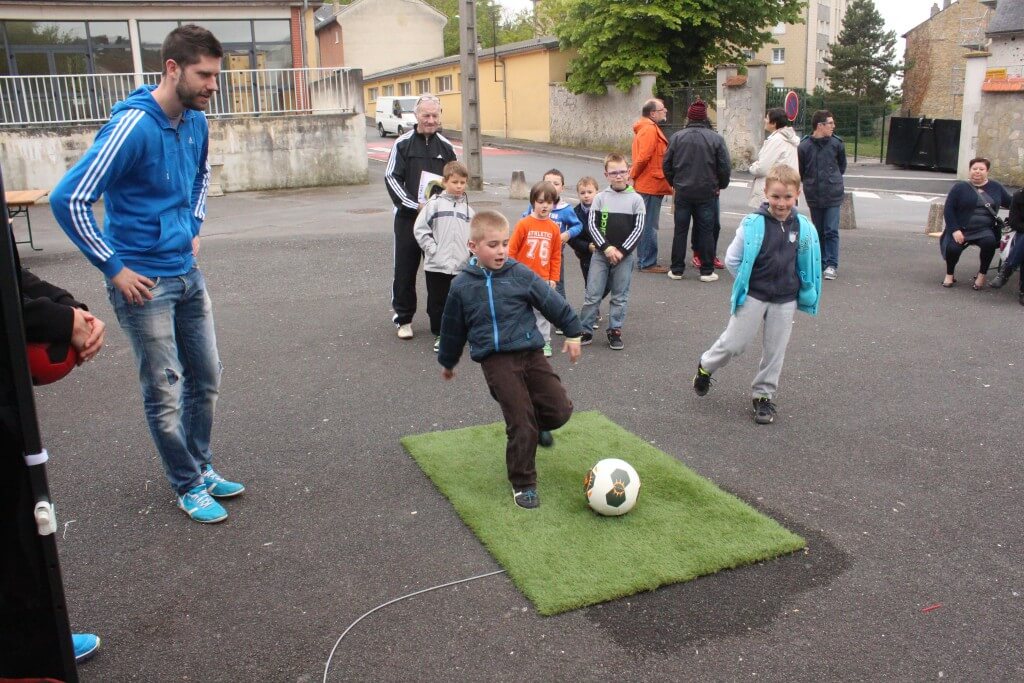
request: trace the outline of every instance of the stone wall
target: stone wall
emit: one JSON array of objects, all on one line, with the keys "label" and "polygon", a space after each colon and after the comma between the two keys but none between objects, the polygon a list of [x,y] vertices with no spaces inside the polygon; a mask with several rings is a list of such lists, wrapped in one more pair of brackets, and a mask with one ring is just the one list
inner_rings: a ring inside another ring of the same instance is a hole
[{"label": "stone wall", "polygon": [[722,65],[717,68],[718,97],[718,131],[725,139],[734,168],[745,171],[756,158],[764,137],[764,124],[766,92],[767,65],[759,61],[748,62],[746,76],[739,76],[736,65]]},{"label": "stone wall", "polygon": [[626,93],[612,86],[608,87],[606,94],[601,96],[572,94],[560,83],[551,83],[550,88],[550,141],[556,145],[613,151],[629,155],[633,137],[632,125],[641,115],[641,110],[644,102],[654,96],[655,75],[650,73],[639,74],[640,83]]},{"label": "stone wall", "polygon": [[[307,116],[270,116],[210,120],[211,140],[210,161],[223,164],[220,179],[222,187],[229,192],[345,184],[360,184],[368,181],[368,163],[365,146],[364,115],[356,113]],[[92,144],[99,125],[57,127],[46,129],[0,129],[0,163],[3,167],[5,187],[10,190],[25,189],[51,189]]]},{"label": "stone wall", "polygon": [[977,116],[978,126],[976,148],[976,156],[984,156],[992,161],[990,176],[1002,183],[1016,187],[1024,187],[1024,92],[984,92],[981,97],[981,107]]}]

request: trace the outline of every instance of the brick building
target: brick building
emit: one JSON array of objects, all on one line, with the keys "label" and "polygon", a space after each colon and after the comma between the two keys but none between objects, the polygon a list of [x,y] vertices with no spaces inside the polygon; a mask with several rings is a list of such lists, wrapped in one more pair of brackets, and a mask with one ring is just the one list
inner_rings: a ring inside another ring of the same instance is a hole
[{"label": "brick building", "polygon": [[903,35],[906,40],[906,70],[903,82],[903,100],[901,115],[905,116],[961,120],[962,116],[966,55],[970,51],[984,49],[989,42],[984,32],[992,12],[989,6],[993,3],[979,0],[945,0],[941,10],[937,4],[932,5],[930,17]]}]

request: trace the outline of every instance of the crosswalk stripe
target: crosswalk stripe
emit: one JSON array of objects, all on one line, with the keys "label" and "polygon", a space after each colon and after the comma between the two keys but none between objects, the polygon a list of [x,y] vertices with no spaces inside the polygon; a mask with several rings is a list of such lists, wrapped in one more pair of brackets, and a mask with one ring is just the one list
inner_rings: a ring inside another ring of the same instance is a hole
[{"label": "crosswalk stripe", "polygon": [[852,196],[859,198],[865,198],[878,199],[881,197],[877,194],[872,192],[862,191],[852,191]]},{"label": "crosswalk stripe", "polygon": [[926,197],[917,195],[897,194],[898,197],[907,201],[918,202],[922,202],[927,203],[932,201],[931,197]]}]

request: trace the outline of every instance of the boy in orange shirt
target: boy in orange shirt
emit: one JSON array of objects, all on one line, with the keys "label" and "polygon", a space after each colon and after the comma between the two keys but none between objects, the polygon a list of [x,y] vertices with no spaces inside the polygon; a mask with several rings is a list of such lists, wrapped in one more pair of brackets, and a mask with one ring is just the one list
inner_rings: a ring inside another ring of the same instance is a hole
[{"label": "boy in orange shirt", "polygon": [[[508,246],[510,257],[528,267],[553,288],[557,287],[560,278],[561,266],[561,239],[559,226],[551,218],[551,213],[559,198],[557,190],[550,182],[542,181],[532,187],[530,195],[531,213],[517,223]],[[551,336],[551,325],[539,311],[535,310],[538,329],[544,337],[545,343],[543,350],[545,357],[552,357]]]}]

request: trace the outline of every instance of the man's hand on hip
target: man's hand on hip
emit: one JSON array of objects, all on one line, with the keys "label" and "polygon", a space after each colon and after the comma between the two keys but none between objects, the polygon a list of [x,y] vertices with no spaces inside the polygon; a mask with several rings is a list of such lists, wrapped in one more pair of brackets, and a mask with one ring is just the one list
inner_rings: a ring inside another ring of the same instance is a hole
[{"label": "man's hand on hip", "polygon": [[135,272],[125,266],[120,272],[111,279],[114,286],[123,296],[126,302],[132,304],[143,305],[145,300],[151,300],[153,296],[150,290],[155,284],[152,280]]}]

